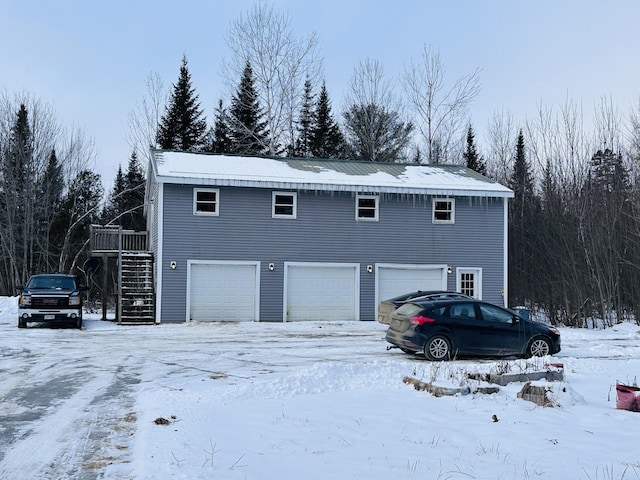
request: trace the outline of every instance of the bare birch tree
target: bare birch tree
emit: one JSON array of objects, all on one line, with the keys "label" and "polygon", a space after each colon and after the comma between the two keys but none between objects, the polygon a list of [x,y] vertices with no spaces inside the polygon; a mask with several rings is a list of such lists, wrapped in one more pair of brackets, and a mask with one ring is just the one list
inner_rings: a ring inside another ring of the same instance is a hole
[{"label": "bare birch tree", "polygon": [[[135,109],[130,112],[128,116],[128,130],[127,134],[128,142],[133,151],[137,153],[141,158],[149,159],[150,149],[157,147],[157,137],[158,129],[165,106],[167,102],[168,92],[159,74],[155,72],[151,72],[146,79],[146,93],[136,105]],[[146,162],[142,162],[143,168],[146,168]]]},{"label": "bare birch tree", "polygon": [[380,62],[370,59],[366,59],[359,63],[350,82],[345,98],[344,123],[349,157],[363,160],[389,162],[394,161],[403,161],[407,159],[410,136],[413,130],[413,125],[409,122],[405,122],[400,110],[400,103],[393,91],[392,85],[385,77],[383,68]]},{"label": "bare birch tree", "polygon": [[629,148],[628,151],[631,158],[635,160],[636,164],[632,170],[635,173],[637,173],[640,161],[640,95],[639,94],[636,104],[631,109],[628,116],[628,128],[626,132],[627,143]]},{"label": "bare birch tree", "polygon": [[248,13],[232,23],[226,39],[232,53],[232,58],[223,64],[224,77],[229,90],[233,91],[247,64],[252,66],[259,103],[264,112],[269,134],[269,155],[279,154],[286,147],[294,144],[296,131],[296,118],[303,101],[305,80],[309,79],[315,84],[321,72],[321,62],[318,52],[318,41],[314,32],[304,39],[294,34],[291,23],[287,15],[276,12],[273,7],[259,1]]},{"label": "bare birch tree", "polygon": [[494,112],[487,126],[486,141],[488,146],[487,161],[487,172],[490,177],[505,185],[506,185],[511,174],[513,155],[513,146],[516,142],[518,131],[516,123],[510,111],[502,109]]},{"label": "bare birch tree", "polygon": [[583,115],[580,106],[568,98],[557,113],[550,107],[540,104],[536,116],[527,120],[525,129],[530,140],[530,150],[534,170],[540,175],[550,165],[557,176],[557,180],[567,189],[572,189],[572,193],[577,194],[575,187],[583,181],[587,170],[588,160],[593,151],[591,143],[587,139],[583,124]]},{"label": "bare birch tree", "polygon": [[621,152],[623,139],[622,120],[620,113],[613,104],[613,100],[611,96],[601,98],[599,103],[595,107],[595,116],[594,120],[596,145],[598,149],[609,150],[616,152]]},{"label": "bare birch tree", "polygon": [[415,124],[422,137],[426,150],[427,162],[435,164],[450,161],[450,152],[452,148],[452,143],[465,138],[462,133],[469,123],[468,116],[469,107],[480,91],[479,68],[460,77],[448,88],[445,77],[445,67],[438,52],[434,51],[430,47],[424,46],[420,61],[412,62],[405,70],[403,82],[408,100],[414,111],[416,116]]}]

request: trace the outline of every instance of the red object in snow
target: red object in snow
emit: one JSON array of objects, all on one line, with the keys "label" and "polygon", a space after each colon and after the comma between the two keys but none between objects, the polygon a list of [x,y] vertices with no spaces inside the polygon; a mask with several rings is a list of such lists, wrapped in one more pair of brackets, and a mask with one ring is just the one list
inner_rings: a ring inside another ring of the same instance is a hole
[{"label": "red object in snow", "polygon": [[640,412],[640,387],[625,385],[617,383],[616,388],[617,399],[616,404],[616,409],[622,409],[636,412]]}]

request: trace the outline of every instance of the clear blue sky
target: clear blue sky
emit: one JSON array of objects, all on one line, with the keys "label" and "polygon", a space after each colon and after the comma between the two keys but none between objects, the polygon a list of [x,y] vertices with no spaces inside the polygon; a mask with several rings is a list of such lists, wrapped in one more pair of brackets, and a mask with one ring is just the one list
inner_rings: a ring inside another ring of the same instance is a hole
[{"label": "clear blue sky", "polygon": [[[275,0],[276,9],[288,15],[296,33],[303,37],[314,31],[318,37],[329,93],[335,113],[340,110],[345,87],[358,63],[368,57],[381,61],[390,80],[397,79],[412,58],[417,59],[426,44],[438,51],[451,79],[480,67],[482,90],[473,107],[471,121],[477,131],[481,133],[495,110],[509,109],[519,122],[535,114],[539,104],[559,107],[567,97],[581,103],[587,118],[602,97],[609,96],[625,114],[640,96],[640,1],[636,0],[499,0],[321,0]],[[193,83],[209,121],[218,98],[228,99],[222,83],[221,61],[230,56],[224,39],[231,22],[250,9],[254,0],[113,1],[73,0],[0,0],[0,90],[12,93],[27,92],[54,105],[58,120],[64,125],[81,127],[96,142],[97,156],[95,170],[102,175],[105,188],[110,190],[119,163],[125,168],[131,151],[126,139],[128,115],[146,93],[145,81],[150,72],[158,72],[168,87],[177,80],[182,54],[187,53]]]}]

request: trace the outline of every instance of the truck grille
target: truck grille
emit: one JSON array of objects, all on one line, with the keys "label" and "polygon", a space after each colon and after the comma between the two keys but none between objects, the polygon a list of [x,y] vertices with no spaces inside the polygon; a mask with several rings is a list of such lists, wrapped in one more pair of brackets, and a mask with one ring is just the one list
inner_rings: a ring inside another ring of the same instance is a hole
[{"label": "truck grille", "polygon": [[50,296],[44,297],[36,296],[32,296],[32,301],[31,305],[34,307],[64,307],[68,306],[68,297],[56,297]]}]

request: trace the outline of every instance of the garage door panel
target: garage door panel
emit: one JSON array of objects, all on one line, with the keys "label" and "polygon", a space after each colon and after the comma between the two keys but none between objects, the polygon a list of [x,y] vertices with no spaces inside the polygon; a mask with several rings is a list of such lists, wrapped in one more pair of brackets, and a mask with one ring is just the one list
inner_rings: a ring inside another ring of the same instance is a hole
[{"label": "garage door panel", "polygon": [[378,269],[378,296],[379,300],[383,300],[397,296],[406,293],[418,290],[444,290],[443,283],[444,267],[406,265],[408,266],[380,266]]},{"label": "garage door panel", "polygon": [[190,276],[190,319],[198,321],[251,321],[256,320],[257,291],[256,284],[257,264],[225,264],[208,263],[206,264],[192,264]]},{"label": "garage door panel", "polygon": [[357,320],[357,303],[358,299],[357,268],[351,265],[334,265],[330,266],[316,265],[287,265],[287,272],[286,307],[285,317],[287,321],[321,320],[342,321],[348,321]]}]

